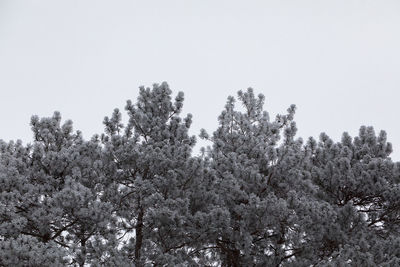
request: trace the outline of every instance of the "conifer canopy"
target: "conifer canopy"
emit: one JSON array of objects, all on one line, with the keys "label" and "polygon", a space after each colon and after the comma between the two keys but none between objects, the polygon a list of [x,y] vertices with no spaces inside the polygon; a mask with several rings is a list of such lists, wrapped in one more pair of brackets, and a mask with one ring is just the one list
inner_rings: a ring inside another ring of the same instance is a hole
[{"label": "conifer canopy", "polygon": [[127,101],[124,113],[116,108],[110,116],[104,118],[104,133],[97,134],[85,141],[79,131],[74,131],[71,121],[63,121],[58,111],[48,118],[31,117],[33,141],[25,145],[20,141],[0,142],[0,266],[254,266],[400,266],[400,163],[390,159],[392,148],[384,131],[376,133],[372,127],[361,126],[358,136],[352,137],[345,132],[340,141],[334,141],[323,132],[318,140],[311,138],[304,140],[296,136],[295,105],[290,106],[286,112],[272,119],[264,107],[264,96],[255,94],[251,88],[229,97],[218,119],[218,127],[211,134],[202,129],[198,136],[212,144],[196,156],[193,152],[197,138],[189,134],[193,115],[181,115],[185,96],[181,91],[175,97],[166,82],[149,88],[141,87],[136,102]]}]

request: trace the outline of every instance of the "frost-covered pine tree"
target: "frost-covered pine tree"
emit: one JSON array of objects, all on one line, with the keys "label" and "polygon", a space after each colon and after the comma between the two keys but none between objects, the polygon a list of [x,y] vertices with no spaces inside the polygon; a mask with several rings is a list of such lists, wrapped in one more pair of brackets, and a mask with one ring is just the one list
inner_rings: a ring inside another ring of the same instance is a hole
[{"label": "frost-covered pine tree", "polygon": [[[128,124],[124,127],[121,121],[122,116],[119,110],[115,109],[111,118],[106,117],[104,121],[106,132],[102,137],[106,155],[108,159],[107,167],[111,175],[106,185],[108,194],[114,199],[115,209],[120,222],[116,226],[120,235],[126,237],[122,246],[127,255],[136,266],[149,265],[186,265],[195,264],[196,247],[199,241],[194,239],[190,232],[194,227],[193,223],[194,215],[202,206],[201,202],[202,162],[201,158],[194,158],[190,155],[195,144],[195,137],[187,134],[193,118],[189,115],[182,119],[180,115],[183,104],[183,93],[179,93],[173,102],[171,98],[171,91],[165,82],[160,85],[155,84],[152,89],[141,87],[136,105],[129,100],[125,108],[128,114]],[[193,189],[197,187],[200,191]]]},{"label": "frost-covered pine tree", "polygon": [[[36,205],[38,192],[35,185],[31,183],[28,177],[29,173],[30,159],[30,148],[24,147],[20,141],[8,143],[1,141],[0,148],[0,244],[0,265],[5,266],[19,266],[32,264],[32,266],[50,266],[51,263],[58,267],[64,263],[63,259],[67,254],[65,249],[61,248],[53,241],[42,242],[43,238],[38,237],[41,233],[45,232],[44,226],[40,225],[42,228],[37,227],[37,222],[42,214],[39,214],[40,210],[35,209],[33,210],[30,206]],[[41,213],[49,213],[42,210]]]},{"label": "frost-covered pine tree", "polygon": [[[229,215],[225,217],[225,228],[221,228],[217,235],[210,237],[220,256],[220,265],[225,266],[267,266],[278,265],[294,256],[296,252],[292,246],[295,236],[290,234],[290,227],[294,224],[295,214],[290,208],[287,202],[289,187],[295,181],[290,181],[288,169],[297,162],[295,151],[301,149],[301,140],[293,140],[296,129],[293,119],[295,107],[291,106],[286,115],[278,115],[275,120],[271,121],[267,112],[263,110],[264,95],[255,96],[251,88],[245,92],[239,91],[238,97],[244,108],[243,112],[235,110],[235,101],[234,97],[229,97],[225,109],[219,117],[219,127],[210,138],[203,130],[202,136],[212,141],[213,145],[208,154],[211,163],[210,167],[215,176],[215,192],[220,198],[220,206]],[[279,143],[283,131],[286,138]]]},{"label": "frost-covered pine tree", "polygon": [[34,141],[32,145],[23,146],[20,142],[2,143],[0,157],[1,176],[0,180],[1,222],[1,241],[3,248],[0,261],[3,265],[9,265],[9,256],[19,266],[25,265],[34,266],[52,266],[63,265],[68,263],[83,266],[90,263],[94,255],[101,256],[108,253],[92,246],[103,235],[102,241],[108,238],[109,232],[107,224],[112,220],[111,216],[112,206],[100,197],[102,188],[102,176],[98,172],[101,156],[101,150],[98,141],[84,141],[79,132],[73,133],[72,122],[68,121],[61,125],[61,115],[56,111],[53,117],[40,119],[36,116],[32,117],[31,124],[34,137]]},{"label": "frost-covered pine tree", "polygon": [[353,266],[396,266],[400,264],[399,232],[400,228],[400,183],[399,163],[394,163],[389,156],[392,151],[392,146],[387,141],[386,133],[382,130],[377,137],[373,128],[364,126],[360,128],[359,135],[353,139],[348,134],[344,132],[341,142],[334,143],[325,133],[321,134],[319,143],[311,138],[305,147],[309,155],[308,167],[303,168],[311,174],[313,183],[318,187],[317,195],[321,203],[328,203],[334,212],[331,221],[330,234],[326,234],[319,242],[319,246],[313,254],[320,256],[327,265],[339,265],[349,263]]}]

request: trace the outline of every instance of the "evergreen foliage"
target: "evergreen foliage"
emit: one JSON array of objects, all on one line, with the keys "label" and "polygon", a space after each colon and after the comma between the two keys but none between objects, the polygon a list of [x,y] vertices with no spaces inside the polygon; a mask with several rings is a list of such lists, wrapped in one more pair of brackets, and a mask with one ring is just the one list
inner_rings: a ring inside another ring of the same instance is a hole
[{"label": "evergreen foliage", "polygon": [[290,106],[284,114],[271,119],[264,109],[264,95],[256,96],[251,88],[238,92],[237,98],[229,97],[224,109],[218,118],[219,126],[211,135],[202,129],[199,136],[212,143],[198,155],[191,153],[197,141],[189,132],[192,121],[192,115],[181,116],[185,96],[180,92],[173,99],[172,92],[166,82],[149,88],[141,87],[136,102],[127,101],[125,108],[127,119],[126,126],[122,122],[122,114],[118,108],[103,120],[105,131],[85,141],[79,131],[74,132],[71,121],[62,122],[59,112],[48,118],[31,117],[33,143],[25,145],[20,141],[0,142],[0,266],[249,266],[400,266],[400,163],[391,161],[392,148],[384,131],[376,133],[372,127],[361,126],[358,136],[352,138],[345,132],[340,142],[335,142],[322,132],[319,141],[309,138],[306,142],[296,137],[295,106]]}]

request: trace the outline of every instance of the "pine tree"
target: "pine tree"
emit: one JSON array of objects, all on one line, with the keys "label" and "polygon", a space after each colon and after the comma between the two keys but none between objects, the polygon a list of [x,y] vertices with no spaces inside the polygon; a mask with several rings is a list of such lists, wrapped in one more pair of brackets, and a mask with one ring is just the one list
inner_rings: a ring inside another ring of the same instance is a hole
[{"label": "pine tree", "polygon": [[[37,249],[44,250],[41,255],[48,255],[50,259],[65,263],[70,262],[82,266],[90,262],[92,242],[97,235],[108,235],[107,225],[112,219],[110,215],[112,207],[109,203],[100,200],[102,177],[97,171],[101,153],[99,142],[93,141],[85,142],[79,132],[73,134],[72,121],[67,121],[61,126],[61,116],[57,111],[53,117],[40,119],[36,116],[32,116],[31,123],[35,142],[31,145],[23,146],[20,142],[7,144],[3,143],[1,147],[1,165],[3,169],[2,173],[0,197],[2,205],[1,222],[2,236],[6,246],[15,248],[11,255],[18,253],[14,245],[20,244],[21,248],[26,250],[26,246],[30,246],[30,242],[38,242]],[[37,266],[54,266],[53,262],[49,263],[44,259]],[[52,255],[56,250],[59,256]],[[39,259],[30,259],[36,263]]]},{"label": "pine tree", "polygon": [[171,99],[171,91],[166,83],[159,85],[155,84],[152,89],[141,87],[136,105],[129,100],[125,108],[128,113],[129,121],[125,128],[121,122],[123,116],[116,108],[111,118],[106,117],[104,121],[106,132],[102,137],[106,155],[108,159],[108,168],[112,174],[107,182],[108,194],[114,196],[115,207],[119,220],[117,227],[120,234],[128,237],[123,249],[137,266],[148,264],[162,265],[193,264],[193,258],[189,255],[194,244],[188,232],[191,227],[190,221],[196,209],[190,200],[192,195],[196,195],[193,187],[199,184],[202,171],[202,159],[191,157],[191,152],[195,142],[195,137],[187,134],[192,121],[191,114],[182,119],[179,115],[183,105],[183,93],[179,93],[173,103]]},{"label": "pine tree", "polygon": [[[264,95],[255,96],[251,88],[245,92],[239,91],[238,97],[244,107],[244,112],[236,111],[234,105],[235,99],[229,96],[225,109],[219,117],[219,126],[210,139],[214,144],[208,155],[211,161],[211,168],[215,174],[215,191],[221,198],[221,207],[230,215],[226,219],[226,227],[220,231],[213,241],[219,252],[222,266],[246,266],[250,265],[265,266],[278,265],[282,262],[292,257],[295,253],[291,248],[289,228],[295,218],[286,201],[288,184],[282,173],[287,173],[286,168],[290,167],[292,154],[292,147],[300,148],[301,140],[293,140],[296,129],[293,119],[295,106],[289,107],[287,115],[278,115],[274,121],[270,121],[268,113],[263,110]],[[282,131],[284,130],[286,139],[279,145]],[[208,138],[207,134],[203,132],[203,137]],[[282,165],[283,161],[287,166]]]},{"label": "pine tree", "polygon": [[399,259],[399,245],[398,241],[400,221],[399,174],[399,164],[393,163],[389,156],[392,151],[392,146],[387,141],[386,133],[382,130],[377,137],[373,128],[364,126],[360,128],[359,135],[353,139],[348,134],[344,132],[341,142],[335,143],[325,134],[321,134],[319,144],[311,138],[305,148],[310,152],[309,167],[313,182],[318,188],[318,196],[321,202],[329,203],[336,215],[333,219],[335,231],[333,235],[324,237],[320,244],[319,252],[324,249],[326,256],[330,256],[329,262],[350,262],[354,265],[361,266],[369,266],[384,265]]}]

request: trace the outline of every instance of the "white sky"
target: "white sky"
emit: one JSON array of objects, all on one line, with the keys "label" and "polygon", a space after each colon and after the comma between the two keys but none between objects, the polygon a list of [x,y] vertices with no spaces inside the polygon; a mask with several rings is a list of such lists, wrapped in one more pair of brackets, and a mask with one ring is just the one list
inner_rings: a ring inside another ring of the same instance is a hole
[{"label": "white sky", "polygon": [[102,119],[116,107],[123,109],[127,99],[136,100],[139,85],[151,86],[155,82],[167,81],[175,94],[181,89],[186,95],[184,113],[192,113],[194,117],[192,133],[197,135],[201,127],[211,133],[217,125],[217,118],[225,103],[226,97],[248,87],[253,87],[256,93],[263,93],[266,97],[266,107],[272,118],[277,113],[283,113],[292,102],[298,106],[296,119],[301,137],[315,136],[324,131],[335,140],[340,140],[341,132],[348,131],[354,137],[361,125],[373,125],[376,130],[385,129],[395,149],[393,159],[400,160],[400,125],[398,117],[400,113],[400,1],[362,1],[342,0],[320,1],[232,1],[205,0],[197,1],[182,0],[138,1],[67,1],[46,0],[36,1],[0,0],[0,139],[20,139],[29,143],[32,137],[29,125],[30,115],[51,116],[54,110],[59,110],[65,119],[72,119],[76,129],[82,130],[86,138],[103,131]]}]

